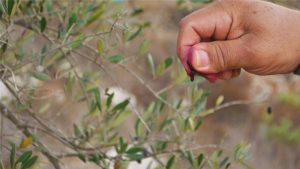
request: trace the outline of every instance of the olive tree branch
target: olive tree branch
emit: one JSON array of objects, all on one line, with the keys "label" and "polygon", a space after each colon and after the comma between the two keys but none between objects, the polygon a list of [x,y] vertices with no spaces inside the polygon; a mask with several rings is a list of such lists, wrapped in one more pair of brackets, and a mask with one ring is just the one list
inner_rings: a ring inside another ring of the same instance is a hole
[{"label": "olive tree branch", "polygon": [[[75,53],[87,59],[87,60],[100,67],[100,69],[104,71],[117,86],[119,87],[120,85],[114,77],[114,76],[111,75],[102,64],[99,63],[94,61],[95,60],[79,52],[75,51],[72,51]],[[129,103],[132,109],[137,116],[141,121],[149,133],[150,131],[151,133],[151,130],[147,123],[145,121],[142,116],[138,111],[132,104],[131,102]]]},{"label": "olive tree branch", "polygon": [[[33,134],[29,129],[25,128],[23,128],[24,124],[22,124],[14,113],[8,109],[5,105],[0,102],[0,111],[2,115],[3,115],[11,121],[16,127],[22,131],[25,136],[29,137],[33,135]],[[47,157],[50,162],[51,162],[55,169],[61,169],[58,158],[57,158],[47,149],[45,145],[38,140],[36,142],[37,146],[36,144],[37,147],[41,148],[41,153]]]},{"label": "olive tree branch", "polygon": [[[56,131],[50,127],[42,120],[34,114],[31,109],[27,108],[26,107],[26,112],[34,119],[44,128],[43,130],[44,132],[47,131],[47,133],[51,136],[55,138],[62,143],[73,150],[78,152],[82,150],[83,151],[90,150],[92,149],[100,153],[104,156],[106,156],[105,153],[101,152],[100,148],[106,147],[107,145],[102,146],[104,147],[99,146],[97,149],[93,147],[91,148],[87,148],[77,145],[60,134],[60,132]],[[23,103],[16,93],[5,80],[3,82],[8,89],[14,96],[20,104],[24,104]],[[18,121],[11,121],[13,122],[20,128],[25,129],[31,128],[29,127],[31,126],[24,125],[26,124],[16,123]]]},{"label": "olive tree branch", "polygon": [[[72,69],[75,75],[75,76],[79,82],[80,87],[82,91],[87,102],[88,107],[90,104],[89,98],[87,93],[86,92],[84,88],[83,83],[82,83],[78,73],[76,70],[76,67],[75,66],[68,57],[68,55],[61,47],[60,50],[63,54],[64,56],[71,66]],[[55,42],[45,34],[42,35],[50,42],[54,45],[55,45]],[[70,49],[69,49],[70,51],[72,50]]]}]

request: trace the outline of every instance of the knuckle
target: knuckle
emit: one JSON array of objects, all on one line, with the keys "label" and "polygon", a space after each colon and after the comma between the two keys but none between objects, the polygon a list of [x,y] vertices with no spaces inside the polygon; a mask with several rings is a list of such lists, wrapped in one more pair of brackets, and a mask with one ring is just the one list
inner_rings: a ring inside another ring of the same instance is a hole
[{"label": "knuckle", "polygon": [[181,28],[185,27],[183,26],[186,25],[187,21],[186,22],[186,18],[182,18],[179,22],[180,29]]},{"label": "knuckle", "polygon": [[244,42],[244,45],[241,45],[242,49],[241,50],[243,51],[243,55],[241,55],[241,58],[244,63],[245,67],[247,67],[247,65],[252,65],[256,64],[257,60],[259,60],[261,58],[259,54],[265,55],[261,53],[264,53],[264,50],[260,50],[259,47],[257,47],[256,43],[249,41],[248,43]]},{"label": "knuckle", "polygon": [[182,18],[179,23],[180,30],[181,29],[188,27],[191,27],[192,25],[191,19],[190,18],[189,20],[187,15],[186,17]]},{"label": "knuckle", "polygon": [[226,70],[227,63],[227,59],[229,59],[225,57],[228,56],[228,50],[225,49],[227,48],[223,48],[221,43],[220,42],[216,42],[214,45],[214,52],[215,54],[213,56],[213,61],[215,64],[215,69],[216,67],[217,71],[221,71]]}]

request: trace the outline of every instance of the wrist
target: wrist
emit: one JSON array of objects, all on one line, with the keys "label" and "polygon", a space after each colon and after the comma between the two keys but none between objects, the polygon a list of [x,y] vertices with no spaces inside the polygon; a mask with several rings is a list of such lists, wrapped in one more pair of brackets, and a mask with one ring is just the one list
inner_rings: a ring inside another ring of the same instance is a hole
[{"label": "wrist", "polygon": [[296,52],[297,50],[296,55],[296,60],[295,60],[298,64],[298,65],[293,72],[294,74],[299,75],[300,75],[300,50],[298,50],[300,47],[300,28],[299,30],[300,24],[300,11],[296,10],[292,10],[291,12],[292,12],[295,18],[295,24],[296,30],[295,35],[297,38],[297,45]]},{"label": "wrist", "polygon": [[293,33],[295,38],[294,38],[296,43],[295,46],[296,44],[294,51],[296,51],[295,55],[296,60],[295,60],[300,66],[300,28],[299,30],[300,26],[300,11],[296,10],[291,10],[291,13],[293,13],[289,16],[293,16],[292,23],[291,22],[292,26],[290,32],[292,32]]}]

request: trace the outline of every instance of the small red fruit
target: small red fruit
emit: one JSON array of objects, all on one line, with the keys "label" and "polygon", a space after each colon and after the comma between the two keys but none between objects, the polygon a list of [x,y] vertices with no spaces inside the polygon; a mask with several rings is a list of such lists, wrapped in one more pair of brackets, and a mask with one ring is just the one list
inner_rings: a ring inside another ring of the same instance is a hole
[{"label": "small red fruit", "polygon": [[211,74],[204,74],[196,71],[192,64],[193,62],[193,51],[192,47],[191,47],[188,52],[187,55],[187,64],[189,68],[191,73],[187,75],[191,76],[190,77],[190,80],[193,81],[194,81],[195,74],[196,75],[198,75],[206,78],[209,82],[213,83],[217,81],[219,79],[218,74],[215,73]]}]

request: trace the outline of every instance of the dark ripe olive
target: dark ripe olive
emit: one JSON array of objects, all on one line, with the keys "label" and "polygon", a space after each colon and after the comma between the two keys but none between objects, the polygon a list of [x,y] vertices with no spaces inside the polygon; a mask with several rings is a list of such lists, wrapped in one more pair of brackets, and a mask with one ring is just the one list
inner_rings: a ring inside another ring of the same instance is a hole
[{"label": "dark ripe olive", "polygon": [[193,57],[192,52],[192,48],[190,48],[187,55],[187,65],[188,65],[191,72],[189,75],[190,76],[190,80],[193,81],[194,81],[194,79],[196,72],[192,65]]},{"label": "dark ripe olive", "polygon": [[267,108],[267,112],[268,114],[272,114],[272,107],[270,106],[268,107]]}]

